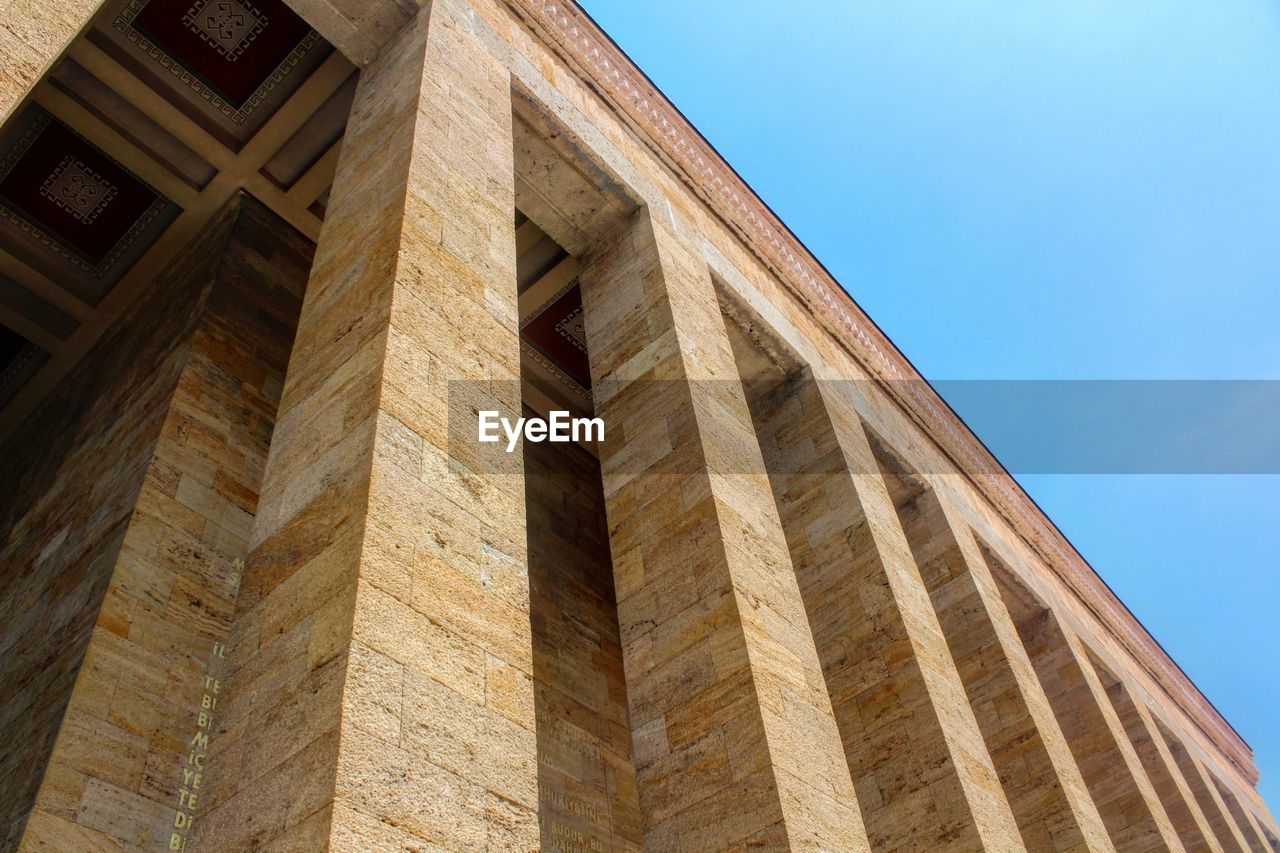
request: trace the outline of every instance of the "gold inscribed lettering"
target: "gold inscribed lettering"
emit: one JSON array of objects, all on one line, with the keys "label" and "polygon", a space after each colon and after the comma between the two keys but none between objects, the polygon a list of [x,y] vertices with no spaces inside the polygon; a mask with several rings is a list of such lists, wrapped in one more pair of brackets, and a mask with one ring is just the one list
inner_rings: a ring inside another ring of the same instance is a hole
[{"label": "gold inscribed lettering", "polygon": [[[196,718],[196,730],[189,741],[191,748],[182,771],[181,785],[178,794],[178,805],[173,821],[174,831],[170,833],[168,844],[169,850],[183,850],[195,819],[195,812],[202,779],[202,772],[209,745],[209,733],[213,728],[217,699],[221,686],[219,676],[226,657],[226,647],[223,642],[215,641],[211,645],[208,663],[200,683],[203,690],[198,708],[194,710]],[[232,564],[229,580],[233,593],[243,575],[244,560],[237,558]]]}]

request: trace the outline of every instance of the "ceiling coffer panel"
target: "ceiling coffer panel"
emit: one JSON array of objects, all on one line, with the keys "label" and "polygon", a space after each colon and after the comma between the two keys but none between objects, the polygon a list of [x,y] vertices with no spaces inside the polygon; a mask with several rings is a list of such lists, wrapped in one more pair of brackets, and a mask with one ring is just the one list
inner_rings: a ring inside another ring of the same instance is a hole
[{"label": "ceiling coffer panel", "polygon": [[0,243],[89,303],[95,304],[179,211],[178,206],[40,107],[31,106],[0,137]]},{"label": "ceiling coffer panel", "polygon": [[235,149],[245,143],[333,49],[318,34],[280,0],[117,0],[101,15],[89,38],[168,98],[209,131]]}]

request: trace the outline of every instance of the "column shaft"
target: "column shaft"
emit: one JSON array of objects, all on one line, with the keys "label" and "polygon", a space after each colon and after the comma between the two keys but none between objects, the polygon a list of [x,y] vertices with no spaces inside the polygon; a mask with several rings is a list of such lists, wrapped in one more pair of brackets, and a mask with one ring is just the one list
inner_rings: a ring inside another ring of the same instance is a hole
[{"label": "column shaft", "polygon": [[[157,283],[157,292],[171,295],[145,310],[147,322],[126,321],[124,351],[110,338],[89,358],[125,371],[130,361],[157,379],[136,377],[110,414],[125,425],[105,458],[131,446],[154,417],[162,420],[144,475],[113,567],[92,567],[106,588],[88,602],[69,596],[58,607],[81,607],[79,618],[94,625],[21,847],[25,849],[167,848],[186,837],[198,808],[207,744],[215,720],[221,659],[231,624],[242,558],[246,552],[282,380],[309,260],[309,246],[299,234],[271,237],[280,220],[236,198]],[[97,508],[93,494],[121,473],[109,470],[71,485],[91,491],[84,504]],[[128,341],[158,334],[172,334],[170,354]],[[165,398],[157,402],[151,388],[168,380],[171,366],[179,368]]]},{"label": "column shaft", "polygon": [[764,844],[865,850],[866,843],[817,658],[708,270],[642,209],[620,239],[584,262],[581,277],[597,415],[604,418],[607,432],[601,460],[646,846],[662,849]]},{"label": "column shaft", "polygon": [[509,73],[473,38],[463,4],[438,0],[399,33],[361,74],[294,347],[238,615],[228,700],[231,718],[219,740],[240,762],[233,784],[218,789],[201,837],[207,843],[242,849],[276,843],[302,848],[368,849],[381,846],[537,847],[537,794],[523,488],[518,456],[500,473],[489,472],[474,458],[474,446],[449,446],[449,409],[461,397],[514,419],[519,413],[516,311],[512,119]]}]

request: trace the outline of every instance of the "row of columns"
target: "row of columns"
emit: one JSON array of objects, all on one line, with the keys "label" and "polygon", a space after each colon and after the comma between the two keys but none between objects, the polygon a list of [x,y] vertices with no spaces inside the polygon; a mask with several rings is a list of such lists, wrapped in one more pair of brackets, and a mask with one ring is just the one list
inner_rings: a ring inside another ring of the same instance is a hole
[{"label": "row of columns", "polygon": [[[1047,611],[1015,612],[982,547],[943,496],[893,469],[838,386],[803,375],[760,395],[744,391],[707,264],[645,210],[582,263],[581,280],[597,413],[608,425],[601,463],[645,843],[656,848],[764,845],[831,849],[934,848],[1227,849],[1150,714],[1116,682],[1108,689],[1080,639]],[[510,79],[447,1],[421,15],[363,72],[302,317],[259,513],[238,645],[242,725],[298,747],[221,794],[202,832],[250,843],[309,838],[343,846],[429,841],[441,845],[537,846],[538,828],[522,474],[492,471],[449,438],[450,381],[514,417],[519,376]],[[299,679],[327,667],[342,688],[294,697]],[[261,804],[283,784],[309,789],[264,815]]]},{"label": "row of columns", "polygon": [[939,497],[937,493],[901,469],[901,464],[882,453],[879,467],[894,494],[898,512],[962,680],[1026,845],[1033,849],[1109,848],[1110,844],[1100,816],[1072,757],[1030,660],[978,544],[970,530]]},{"label": "row of columns", "polygon": [[[1016,588],[946,495],[913,475],[869,432],[847,392],[808,369],[767,388],[744,387],[709,270],[678,234],[640,209],[621,233],[579,260],[597,415],[608,424],[601,465],[645,844],[658,849],[769,845],[842,850],[898,848],[1259,849],[1265,842],[1257,822],[1123,683],[1097,664],[1073,629]],[[520,414],[510,72],[472,34],[464,8],[441,0],[410,22],[362,73],[288,368],[229,645],[232,666],[209,766],[236,769],[213,775],[190,843],[221,848],[538,847],[537,768],[523,477],[518,465],[493,467],[449,433],[461,384],[470,405]]]},{"label": "row of columns", "polygon": [[1009,849],[1017,846],[1018,831],[971,709],[965,701],[959,676],[882,478],[876,474],[870,445],[849,400],[839,397],[839,386],[798,377],[753,400],[756,416],[776,495],[842,740],[871,845],[877,849],[902,846]]}]

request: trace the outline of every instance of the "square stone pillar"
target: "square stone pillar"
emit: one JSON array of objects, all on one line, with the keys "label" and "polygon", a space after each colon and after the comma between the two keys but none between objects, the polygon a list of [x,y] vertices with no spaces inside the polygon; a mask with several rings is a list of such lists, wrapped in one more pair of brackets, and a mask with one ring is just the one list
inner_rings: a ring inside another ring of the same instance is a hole
[{"label": "square stone pillar", "polygon": [[[58,398],[41,416],[88,417],[31,520],[40,528],[52,521],[65,527],[33,565],[33,576],[55,576],[50,613],[63,622],[52,636],[35,632],[12,652],[18,663],[24,646],[42,650],[44,669],[74,677],[74,685],[64,697],[46,677],[26,678],[30,702],[4,728],[12,749],[42,740],[41,705],[65,701],[56,740],[45,764],[37,754],[23,763],[43,776],[23,833],[0,847],[28,850],[168,849],[186,838],[203,792],[196,779],[206,759],[225,647],[292,336],[310,257],[310,243],[295,232],[272,235],[283,223],[255,202],[236,196],[159,277],[152,292],[88,356],[70,380],[72,414]],[[120,493],[135,469],[142,474],[131,501]],[[79,647],[79,625],[93,626],[78,656],[63,649]],[[81,545],[114,539],[116,529],[123,535],[114,548]],[[102,538],[101,525],[119,513],[112,535]],[[19,815],[8,832],[23,830]],[[41,449],[56,454],[62,441]]]},{"label": "square stone pillar", "polygon": [[303,308],[238,608],[226,698],[226,722],[210,759],[227,768],[212,791],[198,841],[211,847],[317,849],[537,847],[537,788],[523,482],[518,455],[501,471],[485,470],[471,445],[450,446],[449,407],[460,399],[514,418],[519,412],[511,89],[508,71],[475,39],[465,4],[438,0],[419,13],[362,72]]},{"label": "square stone pillar", "polygon": [[808,624],[708,268],[641,209],[619,239],[585,261],[580,274],[596,410],[607,426],[601,461],[646,848],[665,850],[771,845],[843,850],[867,849],[866,841]]}]

